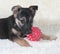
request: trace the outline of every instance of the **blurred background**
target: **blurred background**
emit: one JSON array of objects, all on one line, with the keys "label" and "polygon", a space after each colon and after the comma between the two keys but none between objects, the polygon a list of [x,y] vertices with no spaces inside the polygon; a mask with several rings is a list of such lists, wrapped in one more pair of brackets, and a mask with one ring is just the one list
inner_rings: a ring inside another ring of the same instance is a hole
[{"label": "blurred background", "polygon": [[32,25],[39,27],[43,33],[51,35],[57,35],[55,34],[60,33],[60,0],[0,0],[0,18],[2,18],[10,16],[12,13],[11,8],[16,5],[19,5],[23,7],[28,7],[32,5],[38,5],[38,11],[36,13],[34,20],[34,24]]}]

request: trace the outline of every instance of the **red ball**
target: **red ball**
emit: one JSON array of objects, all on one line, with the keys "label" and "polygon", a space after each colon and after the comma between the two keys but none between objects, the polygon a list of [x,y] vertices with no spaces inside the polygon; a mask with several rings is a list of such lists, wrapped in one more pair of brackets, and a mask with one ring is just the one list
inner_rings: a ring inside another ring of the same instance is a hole
[{"label": "red ball", "polygon": [[27,35],[27,38],[31,41],[39,41],[41,38],[42,34],[40,29],[36,27],[32,27],[32,32],[31,33]]}]

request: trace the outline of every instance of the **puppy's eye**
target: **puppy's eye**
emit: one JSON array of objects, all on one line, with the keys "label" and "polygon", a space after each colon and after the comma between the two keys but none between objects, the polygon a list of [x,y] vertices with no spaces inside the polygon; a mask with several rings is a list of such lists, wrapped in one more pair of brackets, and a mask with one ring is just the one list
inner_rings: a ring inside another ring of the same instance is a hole
[{"label": "puppy's eye", "polygon": [[23,23],[24,25],[25,21],[24,20],[20,20],[22,24]]}]

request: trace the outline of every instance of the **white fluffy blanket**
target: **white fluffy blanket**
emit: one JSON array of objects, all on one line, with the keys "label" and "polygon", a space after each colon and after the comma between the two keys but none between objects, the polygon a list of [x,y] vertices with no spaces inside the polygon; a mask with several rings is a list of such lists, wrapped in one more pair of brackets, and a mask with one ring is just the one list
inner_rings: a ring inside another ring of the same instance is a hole
[{"label": "white fluffy blanket", "polygon": [[60,42],[59,37],[57,40],[49,41],[45,40],[41,40],[38,42],[33,42],[26,39],[31,45],[33,47],[22,47],[17,44],[12,42],[8,40],[1,40],[0,38],[0,54],[60,54]]}]

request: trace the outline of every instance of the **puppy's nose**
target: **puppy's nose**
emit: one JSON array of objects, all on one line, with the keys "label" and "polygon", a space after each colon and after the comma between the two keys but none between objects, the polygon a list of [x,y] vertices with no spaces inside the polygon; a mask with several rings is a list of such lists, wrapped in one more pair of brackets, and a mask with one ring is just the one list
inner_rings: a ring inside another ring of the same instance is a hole
[{"label": "puppy's nose", "polygon": [[31,32],[32,31],[27,31],[26,34],[30,34]]}]

